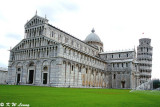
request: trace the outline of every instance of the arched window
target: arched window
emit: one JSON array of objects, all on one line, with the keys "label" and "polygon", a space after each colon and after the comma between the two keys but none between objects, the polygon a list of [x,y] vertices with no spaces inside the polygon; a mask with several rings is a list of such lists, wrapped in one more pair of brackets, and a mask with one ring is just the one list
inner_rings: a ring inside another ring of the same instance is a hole
[{"label": "arched window", "polygon": [[60,34],[58,34],[58,41],[61,41],[62,38]]},{"label": "arched window", "polygon": [[53,36],[54,38],[55,34],[52,30],[51,35],[52,38]]},{"label": "arched window", "polygon": [[64,53],[66,53],[66,48],[64,48]]},{"label": "arched window", "polygon": [[116,74],[114,74],[114,79],[116,79]]},{"label": "arched window", "polygon": [[32,62],[28,65],[30,66],[34,66],[34,63]]},{"label": "arched window", "polygon": [[47,49],[47,55],[48,57],[48,53],[49,53]]},{"label": "arched window", "polygon": [[48,69],[47,65],[46,67],[45,65],[43,68],[44,71],[47,71]]},{"label": "arched window", "polygon": [[30,57],[30,51],[29,53],[29,59]]},{"label": "arched window", "polygon": [[70,55],[71,51],[70,49],[68,54]]},{"label": "arched window", "polygon": [[126,63],[126,67],[128,67],[128,63]]},{"label": "arched window", "polygon": [[86,69],[86,75],[88,72],[87,67]]},{"label": "arched window", "polygon": [[50,41],[48,41],[48,45],[50,45]]},{"label": "arched window", "polygon": [[72,70],[73,72],[73,68],[74,68],[72,64]]},{"label": "arched window", "polygon": [[21,68],[18,68],[17,71],[21,71]]}]

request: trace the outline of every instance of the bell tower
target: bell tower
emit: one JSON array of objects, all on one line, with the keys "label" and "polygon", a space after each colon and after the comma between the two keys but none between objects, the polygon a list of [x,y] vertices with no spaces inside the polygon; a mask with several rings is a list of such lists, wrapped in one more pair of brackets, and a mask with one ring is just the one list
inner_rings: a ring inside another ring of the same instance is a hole
[{"label": "bell tower", "polygon": [[140,80],[140,84],[141,84],[150,80],[151,80],[152,63],[152,53],[153,47],[151,45],[151,39],[147,38],[142,38],[140,39],[139,40],[139,46],[137,48],[137,60],[139,63]]}]

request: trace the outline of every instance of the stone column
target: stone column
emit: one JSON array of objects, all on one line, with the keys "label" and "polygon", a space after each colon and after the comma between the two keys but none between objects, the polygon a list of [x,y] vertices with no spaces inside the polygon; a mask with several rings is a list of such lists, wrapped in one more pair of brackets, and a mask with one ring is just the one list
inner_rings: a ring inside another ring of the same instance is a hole
[{"label": "stone column", "polygon": [[91,69],[90,78],[90,87],[94,86],[93,85],[93,68]]},{"label": "stone column", "polygon": [[54,58],[56,55],[56,47],[54,47],[54,52],[53,50],[54,54]]},{"label": "stone column", "polygon": [[90,88],[91,82],[91,68],[89,68],[88,71],[88,85]]},{"label": "stone column", "polygon": [[96,73],[94,72],[96,72],[94,68],[93,75],[93,87],[95,87],[95,83],[96,79],[95,77]]},{"label": "stone column", "polygon": [[82,66],[82,86],[85,86],[85,79],[86,73],[85,75],[86,70],[85,67]]},{"label": "stone column", "polygon": [[97,87],[99,87],[99,71],[98,69],[97,76]]},{"label": "stone column", "polygon": [[56,77],[57,79],[56,75],[56,71],[57,67],[56,64],[56,60],[52,60],[51,63],[51,67],[50,65],[51,69],[49,77],[50,75],[50,85],[53,86],[57,86]]},{"label": "stone column", "polygon": [[8,81],[7,79],[8,84],[10,84],[15,85],[16,83],[16,68],[15,64],[8,67]]},{"label": "stone column", "polygon": [[85,77],[85,85],[87,88],[88,82],[88,67],[86,68]]},{"label": "stone column", "polygon": [[61,80],[63,87],[66,87],[66,62],[61,63],[63,64],[61,68]]},{"label": "stone column", "polygon": [[70,78],[71,66],[70,62],[65,63],[67,64],[66,69],[66,81],[67,87],[70,87]]},{"label": "stone column", "polygon": [[69,87],[71,87],[72,83],[71,85],[72,80],[71,82],[72,78],[72,71],[71,73],[72,67],[72,63],[70,61],[70,63],[69,67],[70,65],[69,70]]},{"label": "stone column", "polygon": [[65,86],[65,64],[64,66],[63,61],[60,57],[59,59],[58,64],[58,77],[57,78],[59,82],[58,86],[63,87]]},{"label": "stone column", "polygon": [[[37,85],[41,85],[42,83],[41,84],[42,76],[41,78],[42,68],[42,63],[39,61],[36,62],[35,71],[35,77],[34,75],[35,79],[35,82],[33,82]],[[43,82],[43,81],[42,80],[42,82]]]},{"label": "stone column", "polygon": [[82,85],[82,66],[80,66],[78,72],[78,87],[81,87]]},{"label": "stone column", "polygon": [[75,79],[74,75],[75,71],[75,66],[76,65],[72,64],[71,69],[71,73],[70,78],[71,76],[70,83],[73,88],[74,84],[74,79]]},{"label": "stone column", "polygon": [[75,66],[74,79],[74,86],[76,86],[77,88],[78,82],[78,74],[79,70],[78,72],[79,67],[80,66],[76,65]]},{"label": "stone column", "polygon": [[67,72],[67,62],[65,60],[64,65],[64,69],[63,67],[64,71],[64,77],[65,75],[64,82],[64,86],[67,87],[67,75],[68,77]]}]

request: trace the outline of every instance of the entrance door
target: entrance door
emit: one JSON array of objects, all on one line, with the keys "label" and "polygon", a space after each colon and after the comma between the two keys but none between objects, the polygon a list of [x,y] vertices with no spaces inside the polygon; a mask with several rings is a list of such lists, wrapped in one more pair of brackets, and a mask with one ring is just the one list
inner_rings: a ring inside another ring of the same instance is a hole
[{"label": "entrance door", "polygon": [[32,84],[33,83],[34,71],[35,70],[29,70],[29,84]]},{"label": "entrance door", "polygon": [[21,83],[20,82],[20,74],[17,74],[17,84]]},{"label": "entrance door", "polygon": [[47,84],[47,73],[43,73],[43,84]]},{"label": "entrance door", "polygon": [[122,88],[125,88],[125,81],[120,82],[122,83]]}]

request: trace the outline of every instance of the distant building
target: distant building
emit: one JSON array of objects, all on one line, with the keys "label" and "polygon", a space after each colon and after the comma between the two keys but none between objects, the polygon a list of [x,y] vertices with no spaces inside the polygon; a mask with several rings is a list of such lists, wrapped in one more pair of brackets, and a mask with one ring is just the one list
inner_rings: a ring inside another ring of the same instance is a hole
[{"label": "distant building", "polygon": [[101,60],[102,59],[104,59],[107,63],[107,72],[110,78],[111,79],[108,79],[109,84],[111,88],[134,88],[139,85],[139,72],[138,63],[136,59],[136,53],[135,49],[131,49],[129,50],[118,51],[106,52],[100,53]]},{"label": "distant building", "polygon": [[[13,48],[10,52],[10,56],[8,70],[8,78],[7,82],[10,84],[26,84],[42,86],[67,87],[93,87],[116,88],[134,88],[146,81],[143,81],[144,77],[143,74],[148,72],[149,77],[145,75],[145,80],[150,80],[151,76],[150,71],[139,71],[139,67],[147,66],[147,69],[151,69],[151,60],[140,60],[145,56],[152,57],[152,48],[150,45],[150,39],[139,39],[148,43],[147,48],[143,45],[138,46],[138,61],[136,55],[136,50],[134,49],[119,51],[107,52],[103,52],[103,43],[97,34],[95,34],[94,28],[84,41],[80,40],[77,38],[49,24],[47,19],[39,16],[37,14],[25,24],[25,38]],[[143,54],[140,56],[141,47],[142,47]],[[148,51],[144,51],[143,49],[148,49]]]},{"label": "distant building", "polygon": [[7,76],[8,70],[9,69],[5,68],[0,67],[0,84],[6,84]]}]

